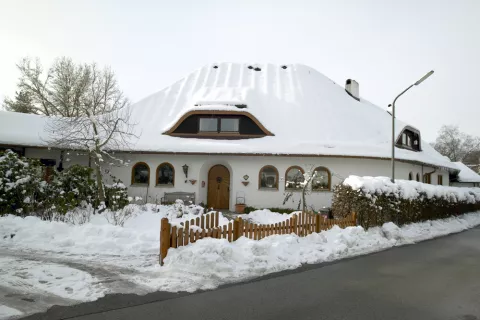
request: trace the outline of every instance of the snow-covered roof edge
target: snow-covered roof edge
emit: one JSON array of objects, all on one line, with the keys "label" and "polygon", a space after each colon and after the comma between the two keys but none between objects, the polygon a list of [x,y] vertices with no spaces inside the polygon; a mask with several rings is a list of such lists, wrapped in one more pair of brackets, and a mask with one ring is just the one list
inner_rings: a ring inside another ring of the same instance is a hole
[{"label": "snow-covered roof edge", "polygon": [[453,163],[460,171],[458,175],[458,181],[461,182],[465,182],[480,183],[480,175],[478,174],[470,168],[461,162],[455,162]]}]

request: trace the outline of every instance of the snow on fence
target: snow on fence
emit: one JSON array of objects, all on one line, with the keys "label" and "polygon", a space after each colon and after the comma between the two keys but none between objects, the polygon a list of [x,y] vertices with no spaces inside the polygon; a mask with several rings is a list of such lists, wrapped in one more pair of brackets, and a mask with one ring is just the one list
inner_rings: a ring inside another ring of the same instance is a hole
[{"label": "snow on fence", "polygon": [[303,212],[299,214],[293,214],[288,220],[278,223],[265,225],[252,223],[239,217],[227,225],[219,226],[219,212],[212,212],[190,220],[185,222],[183,227],[172,226],[167,218],[161,218],[160,245],[160,264],[163,265],[163,261],[167,254],[169,248],[176,248],[187,245],[203,238],[207,238],[227,239],[230,243],[243,236],[253,240],[259,240],[272,235],[294,234],[303,237],[314,232],[318,233],[323,230],[327,230],[336,225],[342,228],[350,226],[356,226],[356,215],[354,212],[342,219],[325,219],[323,216],[309,212]]}]

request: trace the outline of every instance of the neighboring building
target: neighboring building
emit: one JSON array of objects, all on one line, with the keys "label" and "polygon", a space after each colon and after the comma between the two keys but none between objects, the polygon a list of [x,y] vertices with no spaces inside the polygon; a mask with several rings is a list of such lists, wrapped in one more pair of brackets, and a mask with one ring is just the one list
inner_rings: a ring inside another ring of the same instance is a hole
[{"label": "neighboring building", "polygon": [[[165,192],[195,192],[197,203],[205,203],[215,208],[233,210],[237,197],[245,197],[246,205],[258,207],[297,207],[297,202],[283,203],[287,192],[292,191],[294,201],[300,200],[299,183],[305,170],[314,169],[318,172],[309,201],[316,209],[330,205],[333,187],[351,174],[366,176],[390,176],[391,132],[391,116],[387,111],[360,98],[358,82],[347,79],[345,87],[340,86],[310,67],[298,64],[288,65],[219,63],[204,66],[166,88],[132,105],[132,116],[142,134],[132,150],[118,150],[117,155],[130,162],[130,167],[104,168],[128,185],[130,194],[144,198],[151,202],[159,201]],[[396,119],[396,178],[423,181],[434,184],[449,185],[449,174],[457,172],[457,167],[421,139],[421,131]],[[45,144],[46,134],[44,129],[47,118],[38,116],[0,112],[0,147],[13,147],[28,157],[55,160],[58,166],[61,160],[60,150],[49,150]],[[63,155],[62,166],[74,163],[88,164],[87,158],[74,152]]]},{"label": "neighboring building", "polygon": [[451,179],[450,183],[452,186],[465,187],[480,187],[480,175],[478,174],[466,165],[461,162],[455,162],[454,164],[456,165],[459,171],[458,174],[454,174]]}]

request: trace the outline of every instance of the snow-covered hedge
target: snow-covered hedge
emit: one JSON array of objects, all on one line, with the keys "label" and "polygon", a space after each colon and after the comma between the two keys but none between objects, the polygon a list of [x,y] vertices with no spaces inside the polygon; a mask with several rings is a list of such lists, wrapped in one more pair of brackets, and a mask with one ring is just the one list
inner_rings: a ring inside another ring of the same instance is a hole
[{"label": "snow-covered hedge", "polygon": [[367,177],[349,176],[343,183],[335,186],[332,207],[335,216],[341,217],[349,214],[354,210],[357,214],[361,225],[365,227],[378,226],[390,220],[400,224],[443,218],[464,213],[480,210],[480,188],[465,188],[442,186],[426,184],[414,181],[397,180],[393,184],[388,177]]},{"label": "snow-covered hedge", "polygon": [[[47,168],[37,160],[22,157],[7,149],[6,153],[0,153],[0,215],[7,214],[13,214],[23,216],[36,215],[48,220],[61,216],[77,208],[96,208],[100,205],[97,194],[96,182],[92,177],[92,169],[84,166],[74,165],[58,173],[53,167],[49,175],[49,182],[45,181]],[[114,184],[105,186],[105,205],[112,210],[120,210],[128,204],[130,199],[127,194],[127,189],[121,181],[112,176]]]}]

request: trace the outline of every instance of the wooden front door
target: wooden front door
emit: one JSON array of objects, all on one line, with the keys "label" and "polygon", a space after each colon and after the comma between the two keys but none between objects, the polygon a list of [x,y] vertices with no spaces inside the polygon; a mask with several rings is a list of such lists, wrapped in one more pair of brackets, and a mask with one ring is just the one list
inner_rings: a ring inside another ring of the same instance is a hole
[{"label": "wooden front door", "polygon": [[230,175],[229,171],[225,166],[221,165],[214,165],[210,170],[208,176],[208,188],[207,205],[209,208],[220,209],[229,209],[230,189]]}]

